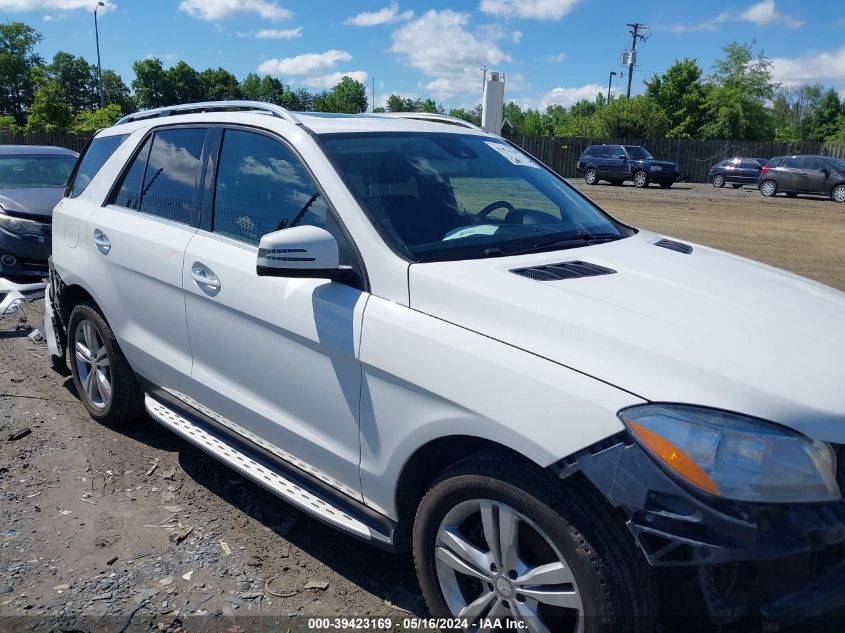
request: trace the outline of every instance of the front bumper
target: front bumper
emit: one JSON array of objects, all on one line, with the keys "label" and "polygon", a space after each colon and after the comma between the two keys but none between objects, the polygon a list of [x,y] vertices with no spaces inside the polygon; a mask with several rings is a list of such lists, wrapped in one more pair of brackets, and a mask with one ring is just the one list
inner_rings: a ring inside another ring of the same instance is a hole
[{"label": "front bumper", "polygon": [[27,235],[19,236],[0,229],[0,276],[22,276],[47,277],[47,260],[51,252],[51,240],[50,235]]},{"label": "front bumper", "polygon": [[845,602],[845,544],[845,506],[843,502],[795,504],[751,504],[704,498],[690,491],[670,476],[626,433],[621,433],[593,447],[553,465],[552,469],[563,479],[579,471],[600,491],[611,504],[625,513],[630,531],[649,564],[655,567],[694,567],[699,569],[702,588],[712,615],[724,616],[726,610],[717,605],[730,603],[730,596],[716,597],[707,585],[708,574],[740,573],[749,578],[756,578],[762,575],[787,576],[781,567],[798,565],[806,567],[796,583],[765,587],[755,580],[745,584],[759,589],[753,599],[745,596],[745,606],[768,618],[794,617],[796,611],[811,615],[838,607]]}]

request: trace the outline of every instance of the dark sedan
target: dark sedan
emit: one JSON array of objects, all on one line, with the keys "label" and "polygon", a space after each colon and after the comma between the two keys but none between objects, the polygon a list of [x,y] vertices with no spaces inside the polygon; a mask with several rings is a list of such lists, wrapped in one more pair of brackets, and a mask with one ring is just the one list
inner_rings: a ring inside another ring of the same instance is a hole
[{"label": "dark sedan", "polygon": [[758,188],[763,196],[770,197],[782,192],[791,197],[801,194],[811,194],[828,196],[834,202],[845,203],[845,160],[826,156],[808,155],[806,156],[789,156],[773,158],[761,171],[758,181]]},{"label": "dark sedan", "polygon": [[76,152],[58,147],[0,145],[0,276],[10,277],[23,276],[44,276],[47,272],[47,259],[51,251],[51,225],[53,208],[62,197],[64,188],[78,156]]},{"label": "dark sedan", "polygon": [[735,188],[739,188],[746,184],[755,185],[763,166],[769,162],[765,159],[736,157],[731,159],[724,160],[712,166],[708,173],[708,179],[714,186],[720,188],[728,184]]}]

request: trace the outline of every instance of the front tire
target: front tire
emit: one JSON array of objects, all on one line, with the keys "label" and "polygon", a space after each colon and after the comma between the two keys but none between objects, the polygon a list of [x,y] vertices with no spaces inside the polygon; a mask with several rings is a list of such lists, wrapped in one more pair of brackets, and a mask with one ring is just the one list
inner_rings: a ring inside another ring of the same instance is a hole
[{"label": "front tire", "polygon": [[841,203],[845,203],[845,184],[840,184],[833,188],[831,192],[831,199],[835,202]]},{"label": "front tire", "polygon": [[648,186],[649,182],[649,178],[646,172],[641,170],[634,173],[633,178],[634,183],[635,187],[640,188],[644,188]]},{"label": "front tire", "polygon": [[717,174],[712,177],[711,181],[713,186],[718,188],[722,188],[725,184],[725,177],[721,174]]},{"label": "front tire", "polygon": [[117,425],[139,417],[143,411],[140,388],[136,377],[119,347],[113,332],[94,302],[85,302],[74,307],[69,318],[68,329],[69,338],[68,352],[71,356],[71,370],[75,387],[83,404],[92,418],[105,425]]},{"label": "front tire", "polygon": [[414,559],[421,588],[433,617],[466,618],[472,631],[478,618],[525,621],[529,632],[568,631],[612,633],[619,631],[650,631],[656,608],[656,590],[648,567],[623,524],[602,501],[573,485],[565,487],[553,474],[491,455],[468,458],[450,468],[436,481],[421,502],[416,515],[413,538]]},{"label": "front tire", "polygon": [[598,182],[597,170],[590,168],[585,171],[584,178],[586,184],[591,185],[596,185]]},{"label": "front tire", "polygon": [[764,180],[760,185],[759,189],[761,194],[765,197],[773,197],[777,192],[777,185],[774,181],[770,180]]}]

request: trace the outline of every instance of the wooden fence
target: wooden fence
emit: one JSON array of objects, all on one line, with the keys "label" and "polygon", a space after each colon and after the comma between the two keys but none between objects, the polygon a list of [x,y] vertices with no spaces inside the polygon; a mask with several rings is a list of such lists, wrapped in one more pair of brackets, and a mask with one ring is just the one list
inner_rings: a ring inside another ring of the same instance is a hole
[{"label": "wooden fence", "polygon": [[678,163],[684,182],[707,182],[707,172],[712,165],[725,159],[737,156],[756,158],[771,158],[775,156],[794,154],[819,154],[845,158],[845,142],[840,144],[817,142],[785,143],[742,141],[704,141],[676,139],[597,138],[535,136],[515,135],[506,137],[565,177],[576,177],[575,167],[579,157],[588,146],[601,143],[644,146],[656,159],[672,161]]},{"label": "wooden fence", "polygon": [[[703,141],[676,139],[596,138],[577,137],[571,138],[560,137],[513,135],[508,138],[565,177],[576,177],[575,168],[578,158],[589,145],[599,143],[642,145],[658,159],[674,161],[679,164],[683,180],[689,182],[706,182],[710,166],[722,160],[736,156],[766,158],[791,154],[821,154],[845,159],[845,143],[804,142],[800,143],[785,143],[742,141]],[[13,131],[7,128],[0,128],[0,144],[43,145],[53,145],[81,151],[93,133],[44,132]]]}]

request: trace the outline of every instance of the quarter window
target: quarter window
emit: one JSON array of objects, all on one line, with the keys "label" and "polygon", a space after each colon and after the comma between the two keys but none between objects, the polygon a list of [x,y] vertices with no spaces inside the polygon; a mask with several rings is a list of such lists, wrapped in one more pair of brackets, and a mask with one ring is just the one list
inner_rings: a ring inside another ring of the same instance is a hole
[{"label": "quarter window", "polygon": [[67,197],[75,198],[81,195],[91,181],[101,168],[128,136],[124,134],[94,138],[86,150],[74,172],[66,192]]},{"label": "quarter window", "polygon": [[262,236],[268,233],[299,225],[327,226],[328,207],[319,189],[310,175],[291,150],[281,143],[264,135],[240,130],[225,130],[218,170],[214,203],[213,232],[257,245]]},{"label": "quarter window", "polygon": [[206,130],[197,128],[176,128],[157,132],[145,142],[126,174],[114,196],[114,204],[166,219],[188,224],[197,205],[197,182],[199,177]]}]

